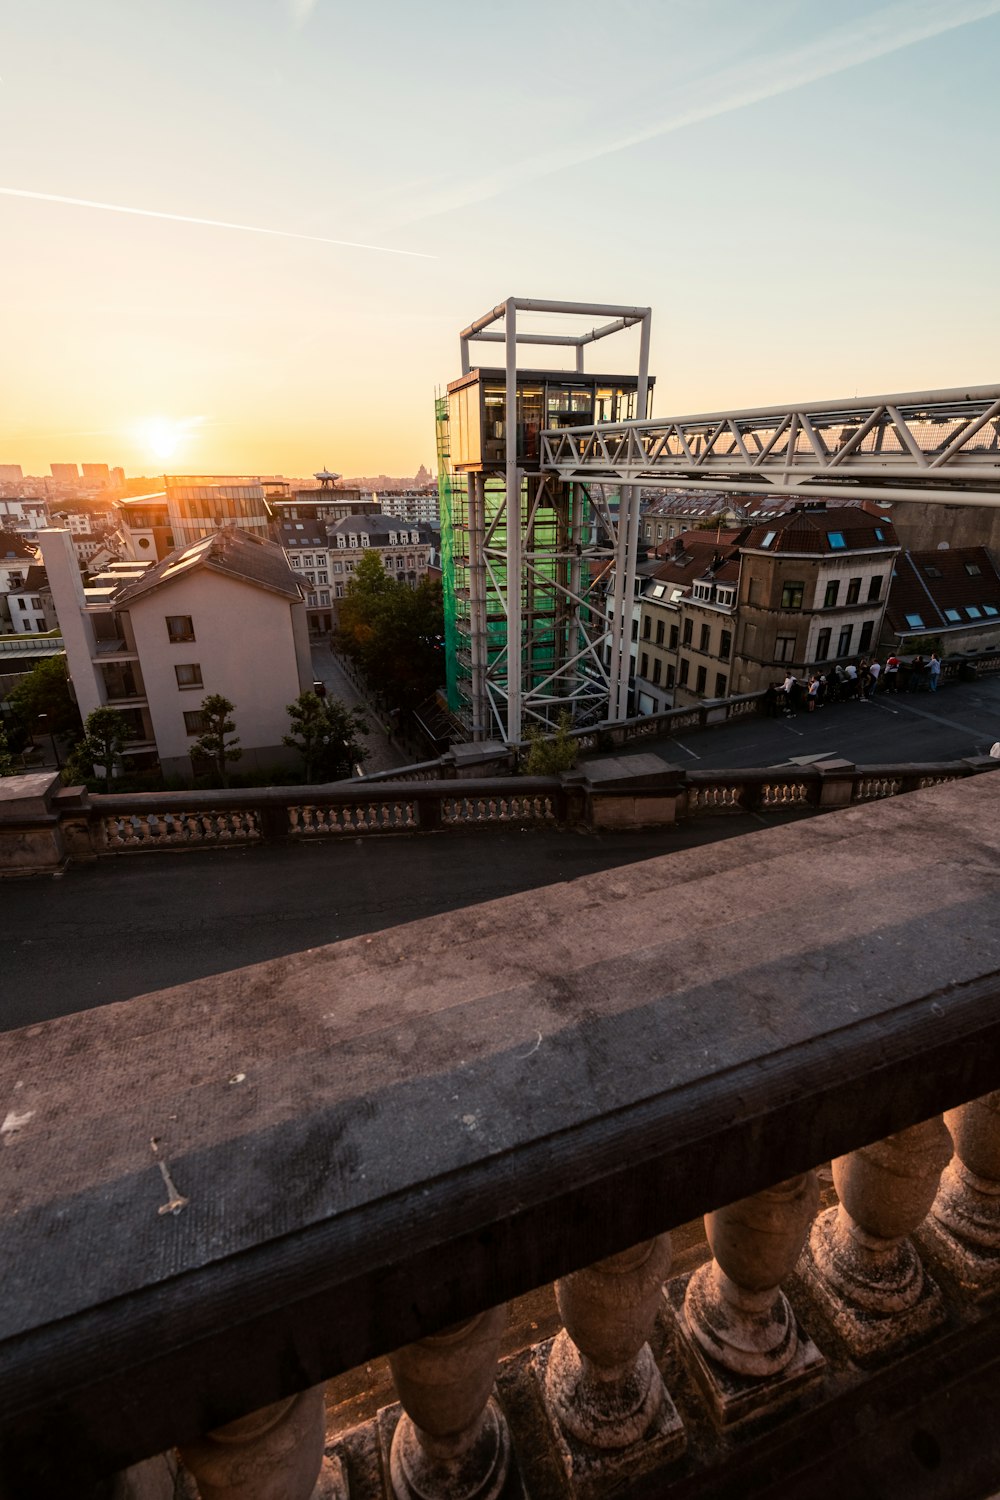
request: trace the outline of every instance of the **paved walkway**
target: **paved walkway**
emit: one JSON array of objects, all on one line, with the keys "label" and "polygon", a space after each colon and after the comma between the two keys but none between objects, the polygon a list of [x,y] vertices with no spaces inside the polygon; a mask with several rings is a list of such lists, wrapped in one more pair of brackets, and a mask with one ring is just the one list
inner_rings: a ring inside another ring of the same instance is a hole
[{"label": "paved walkway", "polygon": [[314,679],[323,681],[329,695],[342,701],[350,708],[358,707],[365,713],[370,730],[363,738],[367,751],[364,769],[366,773],[386,770],[412,763],[412,757],[399,750],[391,741],[386,731],[381,717],[368,701],[328,646],[324,644],[311,646]]},{"label": "paved walkway", "polygon": [[624,754],[653,753],[689,769],[764,767],[837,756],[862,765],[898,762],[955,760],[988,753],[991,745],[1000,739],[1000,672],[976,681],[943,685],[937,693],[876,695],[870,703],[858,701],[828,705],[811,713],[803,711],[790,718],[756,718],[684,734],[676,738],[636,742]]}]

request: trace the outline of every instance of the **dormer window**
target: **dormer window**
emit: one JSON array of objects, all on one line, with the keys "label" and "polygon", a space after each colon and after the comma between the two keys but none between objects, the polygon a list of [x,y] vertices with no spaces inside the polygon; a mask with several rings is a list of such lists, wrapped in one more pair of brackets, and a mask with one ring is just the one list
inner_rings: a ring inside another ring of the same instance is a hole
[{"label": "dormer window", "polygon": [[358,538],[356,534],[349,534],[349,544],[352,549],[356,549],[358,545]]},{"label": "dormer window", "polygon": [[342,534],[338,534],[337,539],[337,544],[338,548],[345,549],[347,544],[346,537]]},{"label": "dormer window", "polygon": [[360,540],[361,547],[364,548],[368,547],[370,544],[370,537],[366,534],[362,534]]},{"label": "dormer window", "polygon": [[388,540],[389,540],[389,545],[393,546],[397,545],[397,532],[390,532]]},{"label": "dormer window", "polygon": [[735,597],[735,591],[733,587],[720,585],[717,589],[717,601],[721,606],[732,607]]},{"label": "dormer window", "polygon": [[710,600],[712,591],[711,585],[707,583],[698,581],[693,584],[692,593],[694,598],[698,600]]}]

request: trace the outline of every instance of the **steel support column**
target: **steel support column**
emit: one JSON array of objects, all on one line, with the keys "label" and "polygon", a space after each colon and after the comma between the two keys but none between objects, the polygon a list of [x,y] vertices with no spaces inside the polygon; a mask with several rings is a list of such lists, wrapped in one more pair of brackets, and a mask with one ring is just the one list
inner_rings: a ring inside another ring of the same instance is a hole
[{"label": "steel support column", "polygon": [[505,309],[506,366],[505,375],[506,405],[505,420],[506,557],[507,629],[507,736],[509,741],[519,741],[521,737],[522,693],[522,649],[521,572],[522,550],[520,480],[517,460],[517,362],[516,299],[508,298]]}]

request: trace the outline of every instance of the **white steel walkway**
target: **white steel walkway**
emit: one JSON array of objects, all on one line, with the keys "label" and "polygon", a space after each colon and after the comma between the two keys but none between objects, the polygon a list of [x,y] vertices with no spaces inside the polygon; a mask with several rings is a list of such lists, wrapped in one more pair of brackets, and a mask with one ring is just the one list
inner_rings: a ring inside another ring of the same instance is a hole
[{"label": "white steel walkway", "polygon": [[776,496],[810,495],[988,505],[1000,504],[1000,384],[965,389],[910,393],[783,407],[609,423],[547,431],[542,434],[542,468],[556,472],[561,480],[630,485],[724,489]]}]

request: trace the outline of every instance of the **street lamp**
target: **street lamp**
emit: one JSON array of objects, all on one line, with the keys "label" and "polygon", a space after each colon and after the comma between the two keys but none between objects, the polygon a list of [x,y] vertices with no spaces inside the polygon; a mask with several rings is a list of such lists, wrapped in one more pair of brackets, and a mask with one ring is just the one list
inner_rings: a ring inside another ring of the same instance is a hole
[{"label": "street lamp", "polygon": [[56,769],[60,771],[61,765],[58,749],[54,733],[49,729],[47,713],[39,713],[37,717],[42,733],[48,733],[52,747]]}]

